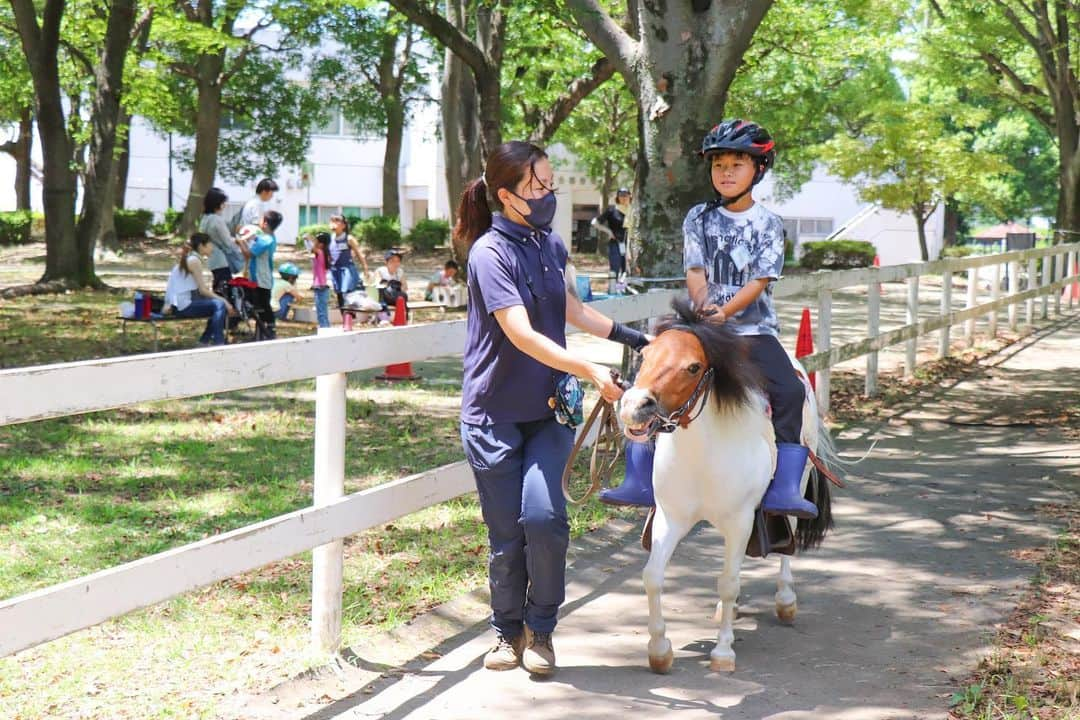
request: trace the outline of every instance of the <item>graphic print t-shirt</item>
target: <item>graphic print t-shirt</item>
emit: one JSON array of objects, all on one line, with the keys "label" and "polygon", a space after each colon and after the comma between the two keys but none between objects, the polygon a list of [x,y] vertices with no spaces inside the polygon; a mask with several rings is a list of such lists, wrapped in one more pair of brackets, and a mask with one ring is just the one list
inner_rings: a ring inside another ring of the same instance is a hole
[{"label": "graphic print t-shirt", "polygon": [[[708,202],[693,206],[684,220],[684,270],[701,269],[705,270],[708,286],[708,302],[722,306],[750,281],[763,278],[778,279],[782,273],[784,257],[783,224],[781,218],[757,203],[744,212],[732,212]],[[779,326],[772,299],[772,282],[754,302],[727,321],[739,335],[779,335]]]}]

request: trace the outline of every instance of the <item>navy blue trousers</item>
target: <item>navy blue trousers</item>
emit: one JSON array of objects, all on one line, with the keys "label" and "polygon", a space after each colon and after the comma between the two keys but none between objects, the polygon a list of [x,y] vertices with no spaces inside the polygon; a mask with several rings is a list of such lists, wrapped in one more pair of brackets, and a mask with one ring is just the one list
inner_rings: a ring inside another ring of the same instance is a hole
[{"label": "navy blue trousers", "polygon": [[750,359],[765,377],[767,384],[767,393],[772,409],[772,417],[777,443],[800,443],[803,406],[805,399],[805,390],[801,380],[797,376],[787,355],[777,338],[771,335],[744,336],[749,341]]},{"label": "navy blue trousers", "polygon": [[487,525],[490,545],[489,578],[492,611],[491,624],[503,637],[514,638],[522,632],[524,623],[535,632],[550,633],[556,627],[558,610],[565,598],[565,564],[569,533],[566,504],[561,487],[561,476],[569,456],[574,437],[573,431],[552,418],[533,422],[484,425],[461,424],[461,435],[466,457],[474,473],[484,521]]}]

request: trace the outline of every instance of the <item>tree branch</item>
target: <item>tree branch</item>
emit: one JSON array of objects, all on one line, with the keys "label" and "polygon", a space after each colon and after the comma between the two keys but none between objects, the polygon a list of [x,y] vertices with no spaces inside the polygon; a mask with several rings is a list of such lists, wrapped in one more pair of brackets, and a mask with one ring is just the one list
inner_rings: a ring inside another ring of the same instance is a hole
[{"label": "tree branch", "polygon": [[529,141],[543,146],[547,143],[580,102],[609,79],[615,72],[614,64],[606,57],[602,57],[594,63],[588,74],[575,79],[570,83],[566,92],[556,100],[554,104],[540,115],[538,125],[531,131]]},{"label": "tree branch", "polygon": [[486,57],[479,47],[443,17],[416,0],[390,0],[391,4],[413,22],[420,26],[469,66],[477,76],[484,76],[491,73],[492,69]]},{"label": "tree branch", "polygon": [[1044,91],[1038,87],[1026,82],[1010,67],[999,58],[991,53],[983,51],[978,54],[991,71],[1006,79],[1010,85],[1020,97],[1018,98],[1025,106],[1052,134],[1056,132],[1056,125],[1053,114],[1047,112],[1036,103],[1028,102],[1030,100],[1045,100],[1049,99]]},{"label": "tree branch", "polygon": [[149,33],[150,26],[153,18],[154,10],[150,6],[143,14],[134,25],[131,34],[131,39],[138,55],[144,54],[148,45]]},{"label": "tree branch", "polygon": [[190,3],[185,0],[176,0],[175,4],[185,15],[190,22],[198,22],[199,18],[194,7]]},{"label": "tree branch", "polygon": [[640,52],[640,43],[619,26],[603,9],[596,0],[567,0],[567,6],[588,38],[596,45],[613,64],[636,94],[638,94],[638,79],[633,70],[633,66],[637,60]]},{"label": "tree branch", "polygon": [[87,74],[93,76],[95,73],[96,65],[86,54],[66,40],[61,37],[60,43],[73,60],[75,60],[82,65]]},{"label": "tree branch", "polygon": [[1018,33],[1035,52],[1039,59],[1045,81],[1053,94],[1057,94],[1057,73],[1056,62],[1048,50],[1052,43],[1052,39],[1048,39],[1044,42],[1030,32],[1023,22],[1016,14],[1013,9],[1002,0],[993,0]]}]

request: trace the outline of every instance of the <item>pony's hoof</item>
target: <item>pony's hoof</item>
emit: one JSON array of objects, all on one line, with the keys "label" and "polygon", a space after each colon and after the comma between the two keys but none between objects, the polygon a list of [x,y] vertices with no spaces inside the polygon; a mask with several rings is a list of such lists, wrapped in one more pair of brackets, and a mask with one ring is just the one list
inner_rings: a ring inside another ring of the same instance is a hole
[{"label": "pony's hoof", "polygon": [[794,623],[797,611],[797,605],[795,601],[786,605],[778,603],[776,605],[776,614],[779,621],[785,624],[792,624]]},{"label": "pony's hoof", "polygon": [[654,673],[661,674],[666,674],[670,672],[674,659],[673,650],[670,641],[665,638],[657,644],[658,646],[655,650],[650,647],[649,654],[649,664],[650,668]]},{"label": "pony's hoof", "polygon": [[717,654],[715,651],[710,654],[710,670],[716,672],[733,672],[735,669],[735,656],[733,652],[729,651],[723,654]]}]

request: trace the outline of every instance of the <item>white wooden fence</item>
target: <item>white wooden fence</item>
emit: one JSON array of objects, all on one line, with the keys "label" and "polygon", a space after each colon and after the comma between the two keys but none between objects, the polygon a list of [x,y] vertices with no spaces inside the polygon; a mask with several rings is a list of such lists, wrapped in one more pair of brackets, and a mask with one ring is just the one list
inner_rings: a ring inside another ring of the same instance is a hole
[{"label": "white wooden fence", "polygon": [[[464,344],[464,321],[350,333],[336,332],[298,339],[52,365],[0,371],[0,426],[110,409],[138,403],[206,395],[317,377],[313,506],[174,549],[0,602],[0,656],[4,656],[313,548],[312,638],[317,650],[335,650],[341,638],[342,538],[474,490],[471,472],[463,461],[444,466],[344,497],[345,372],[433,358]],[[917,337],[940,329],[946,350],[950,327],[968,320],[967,337],[977,316],[1025,302],[1028,323],[1034,322],[1034,301],[1042,297],[1041,317],[1046,317],[1051,299],[1060,313],[1062,287],[1079,279],[1075,270],[1066,278],[1065,261],[1074,269],[1080,244],[983,257],[808,275],[783,280],[775,286],[778,298],[815,292],[819,301],[818,346],[825,350],[803,359],[809,369],[818,371],[818,397],[827,408],[830,366],[864,354],[873,358],[881,348],[907,340],[911,367],[914,363],[913,344]],[[911,289],[908,315],[915,319],[919,276],[943,273],[946,299],[953,273],[1010,264],[1010,283],[1016,283],[1018,263],[1027,263],[1027,278],[1036,280],[1035,263],[1041,257],[1045,265],[1037,286],[1001,297],[993,289],[991,301],[977,305],[969,289],[968,307],[882,333],[877,333],[877,287],[884,281],[907,280]],[[831,292],[843,287],[868,286],[868,336],[861,341],[831,348]],[[597,309],[625,323],[666,313],[673,290],[594,303]],[[195,364],[204,371],[189,372]],[[867,390],[873,385],[868,371]]]}]

